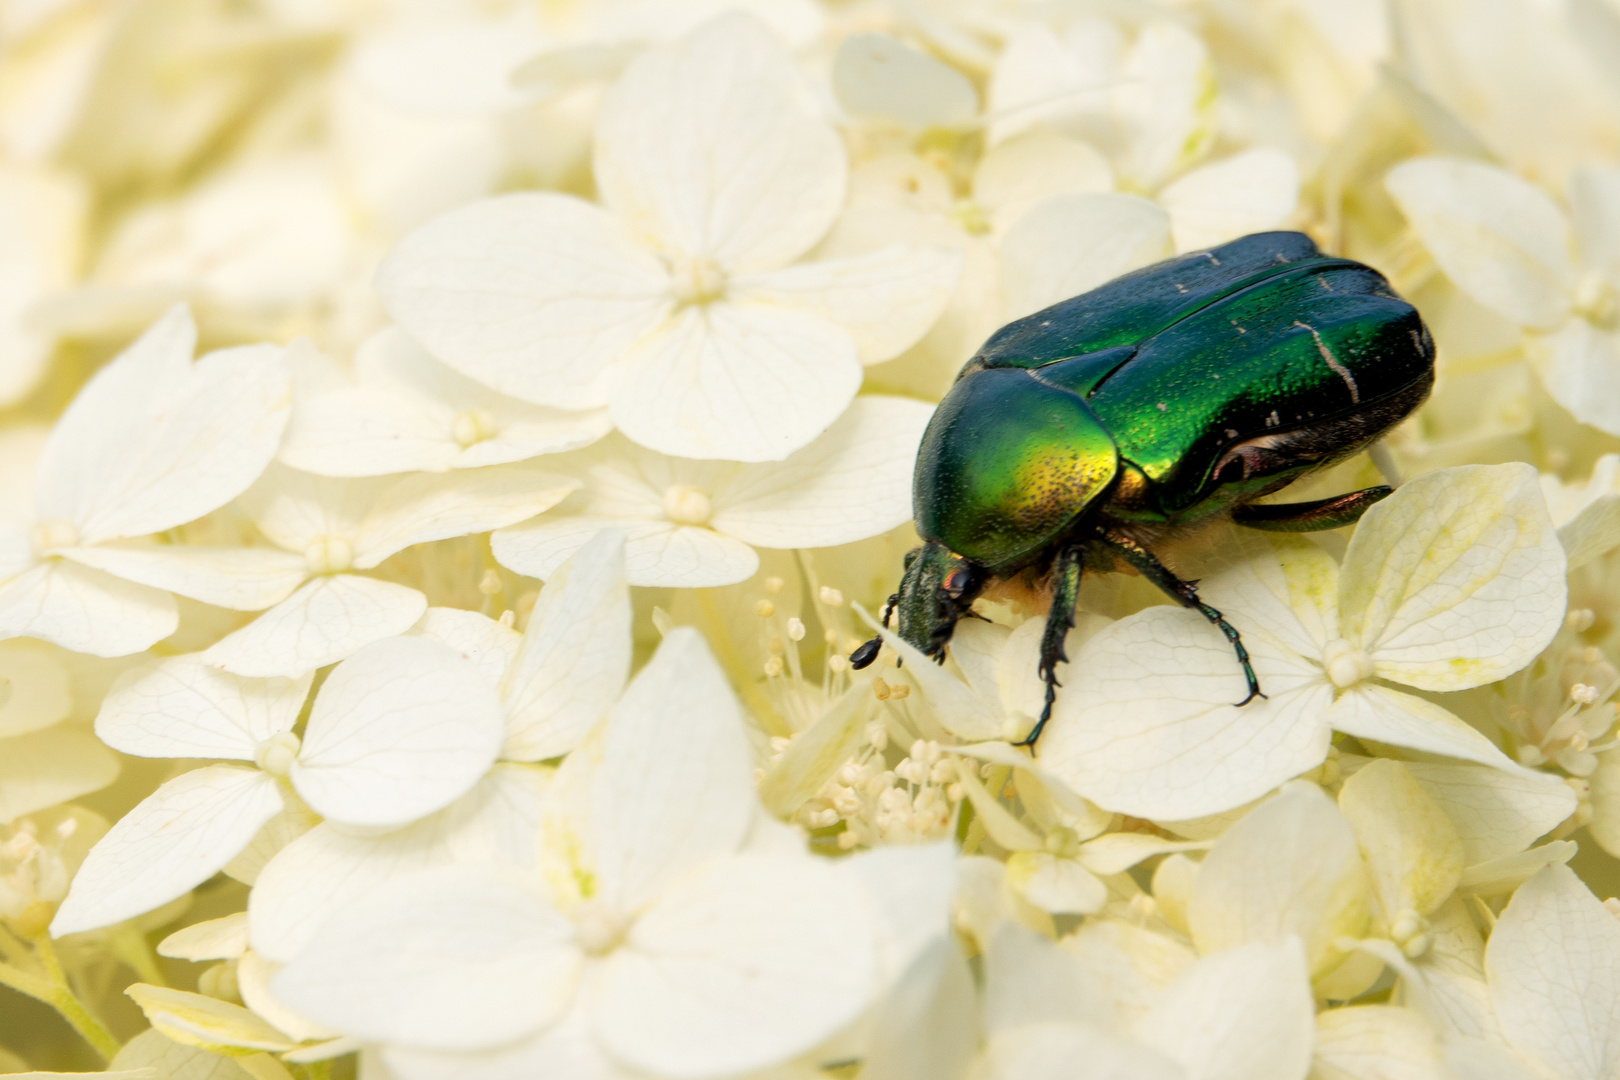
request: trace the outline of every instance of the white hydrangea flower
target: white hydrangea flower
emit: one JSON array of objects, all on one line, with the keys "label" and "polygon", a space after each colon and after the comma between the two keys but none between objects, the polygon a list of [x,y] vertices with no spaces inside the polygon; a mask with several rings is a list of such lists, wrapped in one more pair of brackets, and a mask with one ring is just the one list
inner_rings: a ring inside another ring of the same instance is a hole
[{"label": "white hydrangea flower", "polygon": [[1528,332],[1527,341],[1549,394],[1580,421],[1611,434],[1620,434],[1620,169],[1589,167],[1572,171],[1567,185],[1568,215],[1545,192],[1500,167],[1462,159],[1427,157],[1408,160],[1390,171],[1385,184],[1429,252],[1454,284],[1475,300]]},{"label": "white hydrangea flower", "polygon": [[1583,483],[1563,484],[1555,474],[1542,473],[1541,482],[1553,522],[1558,527],[1560,540],[1565,548],[1571,571],[1620,546],[1620,454],[1605,454],[1596,461],[1587,480]]},{"label": "white hydrangea flower", "polygon": [[0,705],[0,823],[6,823],[107,786],[116,778],[119,768],[116,758],[80,726],[69,721],[73,705],[69,656],[50,645],[24,638],[0,643],[0,685],[8,691]]},{"label": "white hydrangea flower", "polygon": [[952,252],[897,247],[862,257],[790,266],[826,233],[843,200],[847,166],[836,135],[818,116],[788,57],[763,26],[735,14],[706,24],[680,44],[651,51],[636,61],[611,91],[598,124],[595,169],[607,211],[562,194],[523,194],[479,202],[447,214],[407,237],[380,270],[379,288],[390,314],[437,357],[473,379],[523,400],[579,410],[607,404],[616,427],[644,447],[687,457],[779,461],[817,437],[849,404],[861,382],[861,365],[894,356],[915,341],[938,316],[954,284],[958,260]]},{"label": "white hydrangea flower", "polygon": [[398,327],[388,327],[367,338],[355,353],[352,380],[324,362],[307,371],[294,369],[297,398],[280,457],[283,464],[322,476],[353,477],[408,472],[433,472],[508,463],[585,447],[612,429],[605,409],[570,412],[504,397],[440,364]]},{"label": "white hydrangea flower", "polygon": [[34,473],[34,506],[5,524],[0,591],[0,637],[34,636],[82,652],[111,657],[140,651],[171,634],[179,622],[171,591],[222,606],[251,610],[274,602],[286,590],[285,574],[255,550],[126,543],[191,522],[232,500],[256,480],[274,455],[290,410],[288,371],[280,347],[261,345],[217,351],[192,364],[196,330],[186,309],[178,305],[89,381],[53,428]]},{"label": "white hydrangea flower", "polygon": [[264,535],[282,550],[256,549],[279,570],[283,584],[278,602],[258,618],[209,647],[201,657],[222,670],[253,677],[298,676],[346,657],[366,643],[406,632],[428,608],[424,594],[403,584],[354,572],[373,569],[393,554],[416,544],[482,532],[525,520],[550,508],[579,486],[577,481],[524,464],[493,466],[474,471],[351,479],[318,477],[274,463],[240,503]]},{"label": "white hydrangea flower", "polygon": [[29,309],[52,292],[68,286],[83,255],[87,193],[72,175],[50,171],[9,167],[0,170],[0,359],[0,402],[11,405],[30,391],[43,373],[55,342],[51,335],[42,333],[28,323]]},{"label": "white hydrangea flower", "polygon": [[413,632],[444,643],[471,660],[502,701],[506,732],[498,763],[471,791],[444,809],[403,828],[378,835],[360,835],[337,824],[319,824],[275,854],[256,879],[249,906],[255,950],[272,959],[286,962],[302,951],[330,913],[408,873],[452,863],[484,862],[531,868],[538,854],[539,800],[548,773],[519,765],[558,757],[570,751],[617,700],[628,678],[631,651],[629,594],[623,578],[623,537],[609,532],[596,537],[545,582],[523,635],[475,612],[432,607]]},{"label": "white hydrangea flower", "polygon": [[702,640],[691,630],[675,629],[631,685],[596,742],[570,756],[552,787],[550,866],[543,882],[460,867],[427,873],[338,913],[272,983],[279,998],[320,1022],[384,1046],[384,1060],[399,1077],[511,1075],[549,1070],[614,1075],[614,1065],[671,1076],[734,1075],[806,1052],[852,1019],[877,990],[876,926],[861,891],[830,862],[810,857],[796,844],[746,849],[758,812],[746,736],[737,704]]},{"label": "white hydrangea flower", "polygon": [[617,528],[626,534],[626,575],[631,585],[698,587],[716,586],[747,580],[759,566],[754,546],[772,548],[826,547],[878,535],[910,517],[910,479],[917,447],[932,411],[922,403],[896,398],[862,396],[820,437],[782,462],[741,464],[673,458],[638,447],[617,434],[557,464],[582,478],[585,488],[539,520],[498,530],[491,538],[496,559],[514,571],[543,579],[602,528]]},{"label": "white hydrangea flower", "polygon": [[1323,762],[1333,729],[1364,739],[1511,769],[1517,768],[1489,739],[1442,707],[1375,682],[1380,679],[1429,691],[1460,690],[1498,680],[1529,663],[1553,637],[1564,619],[1565,560],[1531,466],[1464,466],[1420,476],[1368,511],[1352,538],[1341,568],[1322,550],[1302,541],[1286,543],[1207,580],[1200,593],[1240,628],[1267,698],[1234,709],[1243,685],[1229,646],[1196,612],[1157,606],[1122,620],[1092,638],[1070,664],[1070,678],[1039,751],[1046,769],[1104,808],[1162,819],[1192,818],[1239,806]]},{"label": "white hydrangea flower", "polygon": [[500,702],[475,665],[443,644],[416,638],[394,638],[370,644],[334,669],[317,694],[302,739],[292,733],[312,679],[247,679],[219,672],[196,657],[177,657],[145,665],[122,677],[109,694],[97,719],[97,733],[109,746],[137,756],[219,759],[254,765],[208,765],[170,780],[121,819],[88,856],[51,927],[57,936],[117,923],[180,896],[225,867],[294,796],[326,819],[359,829],[400,826],[441,809],[470,790],[497,757],[503,730]]}]

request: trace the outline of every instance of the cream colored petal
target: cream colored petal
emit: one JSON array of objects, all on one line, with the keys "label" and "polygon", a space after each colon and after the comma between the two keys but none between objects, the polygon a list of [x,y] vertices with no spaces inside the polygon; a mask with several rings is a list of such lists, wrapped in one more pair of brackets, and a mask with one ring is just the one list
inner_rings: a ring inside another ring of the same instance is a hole
[{"label": "cream colored petal", "polygon": [[1327,643],[1339,636],[1338,597],[1339,568],[1330,555],[1319,546],[1301,538],[1279,538],[1258,544],[1254,555],[1199,583],[1200,594],[1248,633],[1262,631],[1299,656],[1319,659]]},{"label": "cream colored petal", "polygon": [[1362,1005],[1323,1011],[1316,1019],[1316,1041],[1311,1076],[1320,1080],[1358,1080],[1373,1075],[1383,1080],[1448,1080],[1453,1074],[1448,1071],[1440,1042],[1427,1020],[1413,1010],[1385,1005]]},{"label": "cream colored petal", "polygon": [[1340,610],[1343,636],[1370,655],[1377,675],[1426,690],[1456,690],[1491,682],[1521,668],[1544,648],[1562,623],[1565,604],[1565,559],[1532,467],[1517,463],[1492,466],[1471,465],[1428,473],[1409,482],[1367,512],[1353,536],[1340,574]]},{"label": "cream colored petal", "polygon": [[1570,255],[1572,239],[1562,212],[1547,194],[1500,167],[1458,158],[1424,157],[1404,162],[1388,172],[1385,185],[1426,247],[1453,282],[1485,306],[1530,329],[1553,329],[1568,316],[1573,279]]},{"label": "cream colored petal", "polygon": [[154,660],[123,673],[108,691],[96,719],[96,734],[110,746],[128,754],[146,757],[201,758],[252,761],[259,744],[294,727],[308,692],[311,678],[246,679],[222,672],[193,655]]},{"label": "cream colored petal", "polygon": [[1353,830],[1331,801],[1316,787],[1300,781],[1258,806],[1222,837],[1208,853],[1194,881],[1187,917],[1195,944],[1204,956],[1252,942],[1279,942],[1294,937],[1302,942],[1313,975],[1323,975],[1344,958],[1335,943],[1342,937],[1360,937],[1368,921],[1372,896]]},{"label": "cream colored petal", "polygon": [[173,633],[179,624],[175,599],[166,592],[129,582],[94,569],[56,559],[37,565],[0,586],[0,638],[34,637],[74,651],[100,656],[120,656],[140,652]]},{"label": "cream colored petal", "polygon": [[[1538,772],[1513,771],[1470,765],[1450,765],[1406,761],[1402,766],[1448,816],[1462,841],[1466,865],[1472,865],[1520,851],[1576,812],[1578,799],[1572,787],[1557,776]],[[1593,776],[1594,792],[1598,782]]]},{"label": "cream colored petal", "polygon": [[1465,863],[1465,846],[1448,817],[1401,763],[1382,758],[1367,765],[1346,781],[1339,794],[1339,807],[1354,832],[1369,873],[1373,890],[1387,923],[1392,925],[1407,911],[1426,917],[1450,896],[1461,877]]},{"label": "cream colored petal", "polygon": [[492,534],[492,547],[497,561],[519,573],[544,579],[604,528],[615,528],[626,534],[625,573],[629,585],[703,588],[737,583],[751,577],[758,568],[758,557],[749,545],[704,527],[680,526],[667,521],[634,520],[554,513],[528,524],[506,528]]},{"label": "cream colored petal", "polygon": [[1136,196],[1098,193],[1057,195],[1040,202],[1008,229],[1001,243],[1006,315],[1017,318],[1090,290],[1126,272],[1171,255],[1171,218],[1158,205]]},{"label": "cream colored petal", "polygon": [[0,676],[9,691],[0,708],[0,739],[52,726],[68,716],[73,700],[66,654],[48,645],[25,639],[14,639],[0,645]]},{"label": "cream colored petal", "polygon": [[827,231],[843,200],[847,166],[839,139],[821,117],[790,56],[760,21],[732,12],[704,24],[678,43],[646,52],[631,65],[605,98],[596,128],[595,176],[604,201],[637,236],[647,239],[673,259],[706,257],[731,274],[776,269],[804,253]]},{"label": "cream colored petal", "polygon": [[833,94],[844,111],[852,117],[918,129],[962,125],[972,120],[978,109],[977,94],[972,84],[962,73],[887,33],[859,33],[844,37],[833,59],[831,78]]},{"label": "cream colored petal", "polygon": [[159,943],[155,950],[162,956],[193,961],[215,959],[237,959],[248,949],[248,924],[246,912],[240,912],[218,918],[192,924],[170,934]]},{"label": "cream colored petal", "polygon": [[1340,695],[1326,711],[1326,720],[1334,729],[1368,740],[1480,763],[1515,772],[1521,770],[1482,733],[1443,708],[1425,699],[1373,684],[1361,684]]},{"label": "cream colored petal", "polygon": [[396,583],[350,574],[316,577],[278,605],[200,654],[206,662],[224,671],[252,677],[297,676],[341,660],[369,642],[407,632],[427,608],[426,598],[419,591]]},{"label": "cream colored petal", "polygon": [[134,582],[233,610],[259,611],[282,601],[308,577],[308,569],[302,556],[267,547],[235,548],[194,545],[158,545],[124,546],[107,544],[64,549],[62,557]]},{"label": "cream colored petal", "polygon": [[1002,141],[980,160],[973,174],[973,200],[989,214],[994,231],[1003,232],[1042,200],[1055,195],[1109,192],[1113,189],[1112,171],[1106,159],[1088,143],[1049,131],[1036,130]]},{"label": "cream colored petal", "polygon": [[521,636],[518,632],[480,613],[456,608],[430,607],[410,632],[446,644],[472,662],[491,685],[499,686],[519,648]]},{"label": "cream colored petal", "polygon": [[118,759],[90,734],[72,726],[59,725],[0,740],[0,823],[8,823],[26,814],[54,806],[110,785],[119,773]]},{"label": "cream colored petal", "polygon": [[1578,420],[1611,435],[1620,433],[1620,405],[1616,404],[1620,389],[1620,336],[1612,330],[1601,328],[1583,318],[1574,318],[1548,336],[1528,335],[1528,344],[1544,386],[1552,397]]},{"label": "cream colored petal", "polygon": [[1010,885],[1038,908],[1051,914],[1084,915],[1100,911],[1108,897],[1107,886],[1076,860],[1059,858],[1046,852],[1016,852],[1008,859],[1008,880]]},{"label": "cream colored petal", "polygon": [[604,368],[662,320],[667,307],[668,275],[656,259],[636,245],[608,214],[578,199],[550,193],[525,193],[477,202],[443,214],[404,239],[380,268],[376,285],[389,314],[441,361],[488,386],[521,399],[566,408],[590,408],[605,403]]},{"label": "cream colored petal", "polygon": [[1291,155],[1274,148],[1260,146],[1195,169],[1169,184],[1159,193],[1158,201],[1170,213],[1175,247],[1178,252],[1206,249],[1248,234],[1280,227],[1296,210],[1300,183],[1299,168]]},{"label": "cream colored petal", "polygon": [[392,480],[378,490],[361,529],[353,539],[355,567],[369,570],[404,548],[432,541],[485,532],[521,522],[550,509],[579,487],[579,481],[524,462],[445,474],[414,474]]},{"label": "cream colored petal", "polygon": [[1569,569],[1573,571],[1620,545],[1620,494],[1605,494],[1598,497],[1584,506],[1558,530],[1559,542],[1565,549]]},{"label": "cream colored petal", "polygon": [[860,386],[861,370],[852,336],[824,318],[775,306],[719,301],[682,310],[661,332],[646,339],[618,367],[609,397],[610,413],[616,426],[633,441],[652,450],[680,457],[758,462],[780,460],[812,441],[844,411]]},{"label": "cream colored petal", "polygon": [[1612,167],[1586,166],[1572,170],[1567,182],[1567,195],[1583,269],[1600,274],[1614,285],[1620,285],[1620,171]]},{"label": "cream colored petal", "polygon": [[1070,665],[1071,678],[1058,698],[1051,723],[1038,748],[1042,767],[1086,798],[1109,810],[1169,820],[1202,816],[1244,804],[1323,761],[1330,740],[1326,712],[1331,689],[1314,666],[1260,642],[1250,651],[1259,680],[1269,697],[1234,707],[1244,696],[1244,680],[1230,644],[1196,613],[1154,606],[1108,627],[1087,641]]}]

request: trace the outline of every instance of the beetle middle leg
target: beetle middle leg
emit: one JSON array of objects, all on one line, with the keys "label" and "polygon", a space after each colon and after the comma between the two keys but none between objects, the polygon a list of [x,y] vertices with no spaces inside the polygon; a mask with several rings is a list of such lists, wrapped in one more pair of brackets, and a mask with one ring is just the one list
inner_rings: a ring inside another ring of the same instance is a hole
[{"label": "beetle middle leg", "polygon": [[1233,509],[1232,519],[1235,524],[1252,529],[1280,532],[1306,532],[1338,528],[1355,523],[1374,504],[1391,494],[1393,489],[1387,486],[1380,485],[1334,497],[1307,502],[1280,504],[1251,504]]},{"label": "beetle middle leg", "polygon": [[1196,583],[1181,579],[1166,567],[1145,546],[1126,536],[1107,529],[1096,532],[1096,542],[1134,567],[1146,578],[1183,606],[1197,611],[1223,633],[1233,648],[1247,682],[1247,696],[1235,706],[1242,707],[1257,697],[1267,698],[1261,689],[1246,648],[1237,629],[1227,622],[1221,612],[1198,598]]},{"label": "beetle middle leg", "polygon": [[1056,690],[1060,686],[1055,673],[1056,664],[1069,660],[1065,650],[1065,639],[1073,625],[1083,567],[1083,548],[1078,545],[1070,545],[1061,549],[1054,561],[1051,573],[1053,594],[1042,637],[1038,671],[1045,685],[1044,705],[1037,723],[1027,736],[1011,745],[1032,747],[1039,738],[1051,715],[1055,701]]}]

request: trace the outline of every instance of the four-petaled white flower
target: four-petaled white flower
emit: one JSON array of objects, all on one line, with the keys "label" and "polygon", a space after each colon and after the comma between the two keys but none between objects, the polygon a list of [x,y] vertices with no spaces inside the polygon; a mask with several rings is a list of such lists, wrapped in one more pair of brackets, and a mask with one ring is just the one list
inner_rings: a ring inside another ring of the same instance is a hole
[{"label": "four-petaled white flower", "polygon": [[193,655],[156,661],[129,672],[111,689],[96,722],[97,734],[112,747],[137,756],[218,759],[255,765],[207,765],[169,781],[123,817],[89,854],[51,928],[56,936],[103,926],[143,913],[183,894],[227,866],[294,797],[327,820],[362,830],[400,826],[439,810],[466,793],[497,758],[503,734],[501,702],[473,662],[438,642],[402,636],[370,644],[334,669],[317,694],[302,739],[293,732],[312,678],[246,679],[218,671]]},{"label": "four-petaled white flower", "polygon": [[791,59],[759,23],[734,13],[705,24],[681,43],[644,53],[611,89],[598,123],[594,171],[606,210],[566,195],[532,192],[483,201],[447,213],[406,238],[383,265],[377,283],[387,309],[436,357],[487,386],[523,400],[575,410],[607,405],[617,429],[644,447],[684,457],[777,461],[809,443],[844,411],[860,386],[862,365],[895,356],[929,328],[950,295],[960,261],[953,251],[897,247],[854,258],[790,265],[820,240],[843,204],[847,168],[842,147],[797,76]]},{"label": "four-petaled white flower", "polygon": [[1383,686],[1380,679],[1428,691],[1461,690],[1495,681],[1526,665],[1547,645],[1562,623],[1565,603],[1565,558],[1530,465],[1459,467],[1418,477],[1366,513],[1350,542],[1342,569],[1324,551],[1306,542],[1286,543],[1207,580],[1200,593],[1241,631],[1267,698],[1234,709],[1244,687],[1229,645],[1196,612],[1155,606],[1118,622],[1093,637],[1066,668],[1068,683],[1038,750],[1043,767],[1104,808],[1165,820],[1196,817],[1237,807],[1323,762],[1333,729],[1368,740],[1513,769],[1517,767],[1484,735],[1433,702]]},{"label": "four-petaled white flower", "polygon": [[398,1076],[618,1075],[615,1067],[673,1077],[734,1075],[806,1052],[853,1020],[879,988],[878,927],[867,897],[851,878],[761,818],[741,711],[701,638],[690,629],[674,629],[592,739],[567,758],[550,787],[542,877],[522,878],[457,866],[412,877],[337,914],[272,983],[278,998],[324,1025],[384,1046],[385,1064]]}]

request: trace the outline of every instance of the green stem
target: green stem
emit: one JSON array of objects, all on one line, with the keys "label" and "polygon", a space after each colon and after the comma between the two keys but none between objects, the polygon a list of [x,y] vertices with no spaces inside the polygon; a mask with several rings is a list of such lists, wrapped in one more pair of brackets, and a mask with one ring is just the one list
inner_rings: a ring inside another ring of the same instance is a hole
[{"label": "green stem", "polygon": [[51,1006],[105,1059],[110,1061],[120,1048],[120,1043],[100,1022],[93,1017],[68,984],[65,976],[47,937],[36,940],[37,954],[47,973],[44,977],[0,962],[0,983]]}]

